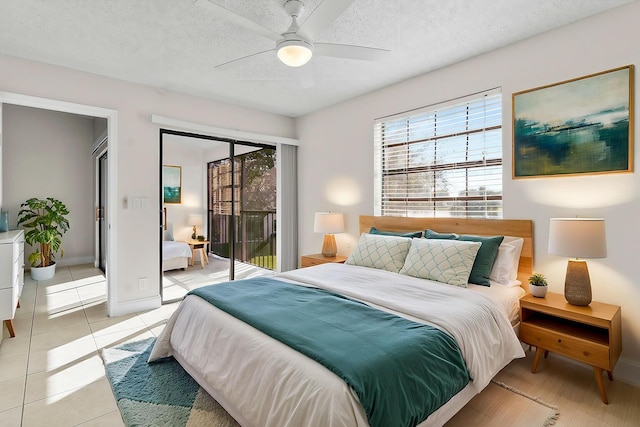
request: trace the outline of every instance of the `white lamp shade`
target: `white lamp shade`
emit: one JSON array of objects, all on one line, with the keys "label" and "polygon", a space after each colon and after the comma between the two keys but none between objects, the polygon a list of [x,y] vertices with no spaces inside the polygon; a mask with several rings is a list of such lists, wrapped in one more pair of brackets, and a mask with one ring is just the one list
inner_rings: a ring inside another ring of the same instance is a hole
[{"label": "white lamp shade", "polygon": [[331,234],[340,233],[344,232],[344,218],[342,213],[322,212],[315,212],[314,228],[314,232],[318,233]]},{"label": "white lamp shade", "polygon": [[284,41],[278,44],[277,49],[277,57],[286,65],[292,67],[298,67],[307,63],[312,57],[313,53],[310,45],[302,41],[294,40],[289,41]]},{"label": "white lamp shade", "polygon": [[188,217],[188,225],[197,226],[201,226],[203,223],[203,216],[200,214],[189,214]]},{"label": "white lamp shade", "polygon": [[592,218],[550,218],[548,253],[563,256],[574,258],[603,258],[607,256],[606,246],[605,223],[604,219]]}]

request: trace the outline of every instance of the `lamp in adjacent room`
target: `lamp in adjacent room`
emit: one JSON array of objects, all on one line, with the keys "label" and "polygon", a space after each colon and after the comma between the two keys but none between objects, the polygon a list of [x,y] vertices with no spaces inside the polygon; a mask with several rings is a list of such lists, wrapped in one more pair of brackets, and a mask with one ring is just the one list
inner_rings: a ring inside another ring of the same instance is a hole
[{"label": "lamp in adjacent room", "polygon": [[592,299],[591,284],[587,264],[583,258],[602,258],[606,257],[605,219],[589,218],[550,218],[548,253],[552,254],[574,258],[568,261],[564,290],[565,298],[571,305],[584,306],[589,305]]},{"label": "lamp in adjacent room", "polygon": [[322,254],[327,257],[335,257],[337,253],[337,248],[334,234],[344,232],[344,218],[342,213],[322,212],[316,212],[314,222],[314,232],[319,233],[325,233],[322,249]]},{"label": "lamp in adjacent room", "polygon": [[197,226],[202,226],[203,224],[203,216],[200,214],[189,214],[188,217],[188,225],[192,225],[193,227],[193,235],[192,233],[191,237],[193,240],[197,239]]}]

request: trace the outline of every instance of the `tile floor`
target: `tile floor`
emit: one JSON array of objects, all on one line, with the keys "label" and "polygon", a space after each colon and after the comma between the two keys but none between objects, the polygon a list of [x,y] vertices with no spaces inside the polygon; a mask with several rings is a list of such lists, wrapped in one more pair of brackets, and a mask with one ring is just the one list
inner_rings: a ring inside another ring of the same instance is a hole
[{"label": "tile floor", "polygon": [[3,324],[3,338],[0,344],[0,427],[60,426],[123,426],[99,353],[100,349],[157,335],[177,306],[177,303],[162,306],[156,310],[109,319],[106,313],[106,283],[101,271],[90,265],[59,267],[53,280],[34,282],[26,273],[24,289],[14,321],[16,337],[10,338]]}]

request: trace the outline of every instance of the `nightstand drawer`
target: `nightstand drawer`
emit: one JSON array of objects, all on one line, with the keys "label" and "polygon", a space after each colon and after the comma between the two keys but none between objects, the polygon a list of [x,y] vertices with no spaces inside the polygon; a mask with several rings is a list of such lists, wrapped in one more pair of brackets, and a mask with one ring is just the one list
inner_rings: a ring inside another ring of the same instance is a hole
[{"label": "nightstand drawer", "polygon": [[608,370],[612,369],[609,363],[610,358],[609,351],[609,346],[588,340],[550,330],[534,325],[525,323],[520,324],[520,338],[523,342],[581,361],[590,365],[600,367]]},{"label": "nightstand drawer", "polygon": [[312,258],[308,257],[303,257],[302,262],[302,267],[308,267],[322,264],[326,263],[326,261]]},{"label": "nightstand drawer", "polygon": [[327,257],[320,254],[314,254],[310,255],[303,255],[301,258],[301,268],[314,266],[327,263],[344,263],[347,257],[343,256]]}]

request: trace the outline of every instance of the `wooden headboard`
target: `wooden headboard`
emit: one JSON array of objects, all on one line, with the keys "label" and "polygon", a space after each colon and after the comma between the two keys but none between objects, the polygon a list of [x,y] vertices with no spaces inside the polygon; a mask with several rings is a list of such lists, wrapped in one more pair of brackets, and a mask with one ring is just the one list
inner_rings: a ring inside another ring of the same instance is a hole
[{"label": "wooden headboard", "polygon": [[533,269],[533,224],[531,220],[491,219],[443,218],[415,218],[380,216],[369,216],[361,215],[359,221],[359,228],[360,234],[369,232],[371,226],[381,230],[402,232],[431,230],[441,233],[450,233],[492,236],[498,235],[520,237],[525,238],[519,264],[518,279],[522,282],[522,286],[528,293],[528,279]]}]

